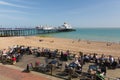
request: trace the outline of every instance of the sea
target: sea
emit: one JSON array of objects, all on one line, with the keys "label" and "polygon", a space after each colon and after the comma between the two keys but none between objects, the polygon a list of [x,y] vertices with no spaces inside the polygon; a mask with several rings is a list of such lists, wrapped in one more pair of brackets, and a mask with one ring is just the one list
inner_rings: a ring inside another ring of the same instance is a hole
[{"label": "sea", "polygon": [[49,36],[53,37],[62,38],[72,39],[79,40],[77,39],[84,40],[96,41],[105,42],[115,42],[120,43],[120,28],[76,28],[76,31],[66,32],[52,33],[39,35],[42,36]]}]

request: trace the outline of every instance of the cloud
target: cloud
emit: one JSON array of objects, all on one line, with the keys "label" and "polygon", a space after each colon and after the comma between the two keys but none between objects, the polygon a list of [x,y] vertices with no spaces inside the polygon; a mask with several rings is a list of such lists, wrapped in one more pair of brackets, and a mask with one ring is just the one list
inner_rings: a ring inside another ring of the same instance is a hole
[{"label": "cloud", "polygon": [[10,10],[0,9],[0,13],[16,13],[23,14],[27,14],[29,13],[21,11],[15,10]]},{"label": "cloud", "polygon": [[15,7],[24,8],[28,8],[30,7],[19,5],[15,4],[3,1],[0,1],[0,5],[12,6]]},{"label": "cloud", "polygon": [[3,18],[3,21],[7,19],[14,20],[28,20],[28,18],[23,16],[24,17],[21,16],[17,16],[5,14],[1,14],[0,12],[0,18]]}]

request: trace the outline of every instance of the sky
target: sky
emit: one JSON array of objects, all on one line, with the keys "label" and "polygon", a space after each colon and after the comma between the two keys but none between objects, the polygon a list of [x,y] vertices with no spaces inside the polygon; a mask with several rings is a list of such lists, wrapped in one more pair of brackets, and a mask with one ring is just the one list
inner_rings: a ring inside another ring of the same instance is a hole
[{"label": "sky", "polygon": [[95,27],[95,28],[100,27],[109,28],[113,28],[115,27],[120,28],[120,0],[0,0],[0,27],[31,27],[39,25],[43,25],[58,26],[62,25],[65,21],[66,22],[70,24],[74,27],[86,28],[90,28]]}]

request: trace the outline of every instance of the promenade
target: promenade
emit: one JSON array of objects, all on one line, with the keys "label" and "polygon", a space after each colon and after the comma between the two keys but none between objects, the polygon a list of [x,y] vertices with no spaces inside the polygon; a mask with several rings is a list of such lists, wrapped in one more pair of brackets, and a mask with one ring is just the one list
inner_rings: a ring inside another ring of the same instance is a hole
[{"label": "promenade", "polygon": [[59,79],[49,76],[42,74],[39,73],[39,74],[35,72],[26,73],[21,71],[24,69],[10,65],[4,65],[0,64],[0,80],[54,80],[52,79],[56,80],[60,80]]}]

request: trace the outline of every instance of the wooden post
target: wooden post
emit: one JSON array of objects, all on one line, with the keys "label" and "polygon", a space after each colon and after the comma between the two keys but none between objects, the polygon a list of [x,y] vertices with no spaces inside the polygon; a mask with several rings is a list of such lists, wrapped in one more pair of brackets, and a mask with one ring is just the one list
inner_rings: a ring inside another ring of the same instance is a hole
[{"label": "wooden post", "polygon": [[70,68],[69,71],[68,75],[69,73],[68,77],[68,80],[71,80],[72,79],[73,69]]},{"label": "wooden post", "polygon": [[2,31],[0,29],[0,36],[2,36]]},{"label": "wooden post", "polygon": [[52,72],[53,68],[53,66],[54,65],[50,64],[51,72],[51,76],[52,74],[53,70]]}]

